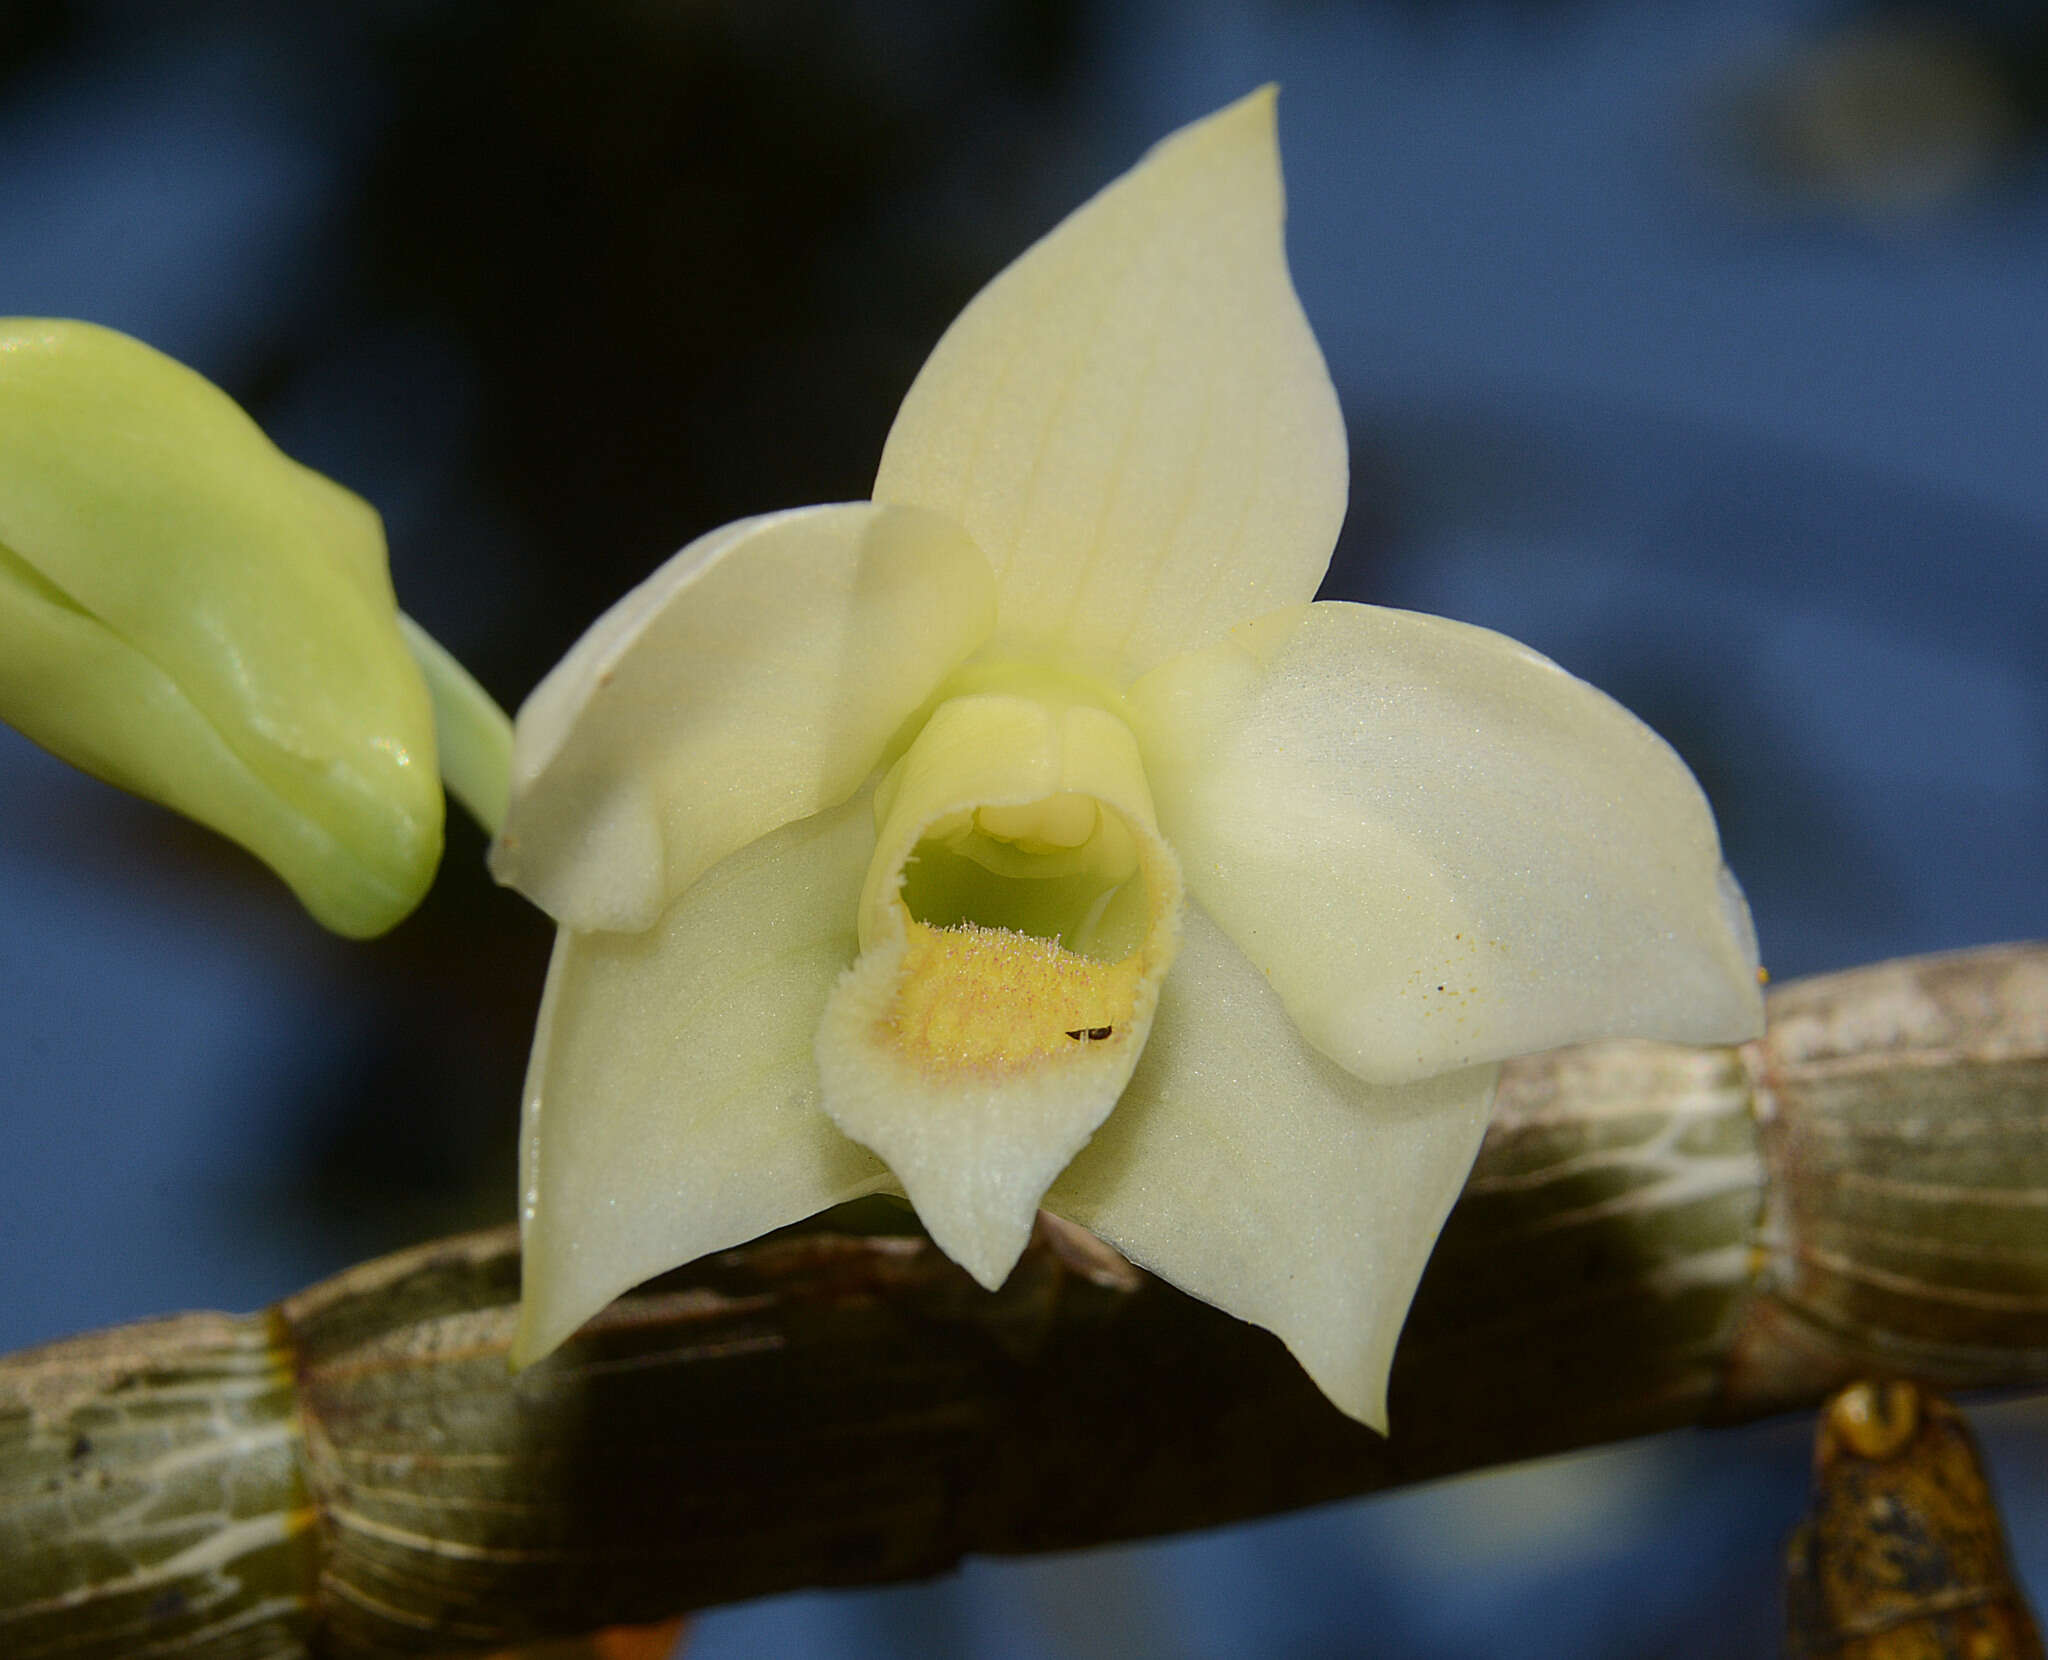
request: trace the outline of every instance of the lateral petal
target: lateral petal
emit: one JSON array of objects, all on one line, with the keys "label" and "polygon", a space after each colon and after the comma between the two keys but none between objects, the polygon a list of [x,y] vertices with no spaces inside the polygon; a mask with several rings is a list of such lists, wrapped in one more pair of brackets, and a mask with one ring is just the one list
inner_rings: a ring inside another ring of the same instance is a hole
[{"label": "lateral petal", "polygon": [[802,509],[741,521],[694,541],[603,615],[525,701],[515,723],[511,806],[491,854],[492,871],[571,929],[633,931],[652,927],[670,900],[721,859],[775,828],[845,800],[867,775],[898,726],[988,634],[994,618],[994,584],[985,562],[955,523],[920,509],[851,504]]},{"label": "lateral petal", "polygon": [[663,1271],[893,1184],[882,1163],[839,1133],[819,1108],[812,1041],[829,989],[856,949],[855,912],[874,837],[869,790],[849,802],[784,828],[731,856],[689,889],[648,931],[638,934],[560,932],[552,961],[527,1080],[521,1147],[524,1292],[514,1360],[525,1365],[545,1355],[619,1292]]},{"label": "lateral petal", "polygon": [[1344,603],[1318,603],[1247,623],[1218,645],[1164,664],[1129,693],[1163,827],[1182,857],[1189,890],[1264,973],[1309,1041],[1362,1078],[1388,1084],[1594,1038],[1628,1035],[1692,1043],[1739,1042],[1762,1029],[1755,940],[1739,889],[1723,865],[1712,816],[1698,785],[1670,747],[1621,706],[1528,648],[1490,631],[1436,617]]},{"label": "lateral petal", "polygon": [[1053,1185],[1044,1206],[1107,1239],[1131,1259],[1196,1297],[1277,1334],[1336,1406],[1384,1433],[1386,1427],[1386,1379],[1402,1323],[1439,1231],[1469,1171],[1488,1118],[1497,1067],[1481,1065],[1397,1088],[1366,1084],[1308,1047],[1262,974],[1194,902],[1184,909],[1181,951],[1163,989],[1147,1049],[1116,1110]]},{"label": "lateral petal", "polygon": [[910,389],[885,446],[874,498],[935,508],[963,524],[998,572],[1004,639],[1058,639],[1109,672],[1131,675],[1246,618],[1311,597],[1325,570],[1345,508],[1348,453],[1335,393],[1290,281],[1282,242],[1283,198],[1271,87],[1171,136],[997,276],[948,329]]}]

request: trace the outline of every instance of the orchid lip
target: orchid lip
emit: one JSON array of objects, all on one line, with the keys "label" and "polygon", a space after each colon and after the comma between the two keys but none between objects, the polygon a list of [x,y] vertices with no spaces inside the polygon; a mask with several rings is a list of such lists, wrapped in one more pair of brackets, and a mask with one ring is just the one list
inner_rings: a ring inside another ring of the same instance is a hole
[{"label": "orchid lip", "polygon": [[980,691],[942,702],[875,793],[877,837],[860,907],[860,953],[829,996],[816,1041],[822,1107],[842,1131],[887,1161],[940,1246],[986,1285],[1000,1284],[1021,1251],[1044,1191],[1114,1107],[1140,1058],[1177,941],[1181,888],[1178,864],[1157,828],[1135,738],[1123,720],[1092,702],[1069,702],[1057,690],[1048,698]]},{"label": "orchid lip", "polygon": [[945,1053],[989,1059],[1059,1056],[1079,1030],[1085,1043],[1132,1031],[1140,983],[1163,974],[1164,960],[1147,943],[1178,904],[1178,879],[1158,832],[1135,740],[1124,722],[1092,702],[1069,702],[1057,685],[1048,699],[1007,692],[973,692],[943,702],[876,792],[877,843],[860,914],[863,952],[902,942],[901,980],[884,1024],[931,1066]]}]

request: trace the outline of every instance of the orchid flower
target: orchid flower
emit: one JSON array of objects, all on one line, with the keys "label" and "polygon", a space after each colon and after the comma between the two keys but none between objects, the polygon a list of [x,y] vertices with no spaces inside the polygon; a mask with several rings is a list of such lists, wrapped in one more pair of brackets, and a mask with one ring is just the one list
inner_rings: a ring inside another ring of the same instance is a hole
[{"label": "orchid flower", "polygon": [[1476,626],[1349,603],[1313,603],[1346,505],[1346,440],[1334,393],[1286,270],[1273,95],[1264,90],[1171,137],[998,276],[952,325],[917,378],[887,439],[873,498],[737,522],[691,544],[601,618],[517,716],[512,803],[493,867],[560,922],[523,1104],[521,1364],[537,1360],[616,1294],[659,1272],[867,1193],[905,1194],[936,1244],[986,1287],[1004,1281],[1043,1206],[1194,1295],[1277,1333],[1337,1407],[1381,1429],[1393,1345],[1432,1244],[1476,1153],[1502,1058],[1610,1034],[1723,1043],[1761,1029],[1754,940],[1700,789],[1670,748],[1622,708],[1534,652]]}]

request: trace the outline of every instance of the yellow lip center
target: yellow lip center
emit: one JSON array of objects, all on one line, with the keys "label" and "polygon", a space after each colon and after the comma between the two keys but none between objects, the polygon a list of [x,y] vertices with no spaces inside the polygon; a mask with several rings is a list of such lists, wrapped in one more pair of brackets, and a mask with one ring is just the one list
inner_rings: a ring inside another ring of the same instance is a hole
[{"label": "yellow lip center", "polygon": [[876,1010],[876,1040],[922,1070],[1010,1068],[1079,1060],[1081,1051],[1142,1041],[1133,1024],[1141,985],[1156,981],[1169,954],[1179,878],[1158,835],[1135,741],[1119,716],[1096,704],[1006,692],[966,694],[942,703],[877,793],[878,843],[862,900],[862,946],[898,935],[904,946],[892,993]]},{"label": "yellow lip center", "polygon": [[882,1019],[891,1045],[927,1070],[1013,1067],[1061,1057],[1079,1045],[1113,1041],[1121,1024],[1127,1031],[1141,965],[1135,952],[1114,963],[1094,959],[1037,936],[969,923],[937,928],[912,920],[897,996]]}]

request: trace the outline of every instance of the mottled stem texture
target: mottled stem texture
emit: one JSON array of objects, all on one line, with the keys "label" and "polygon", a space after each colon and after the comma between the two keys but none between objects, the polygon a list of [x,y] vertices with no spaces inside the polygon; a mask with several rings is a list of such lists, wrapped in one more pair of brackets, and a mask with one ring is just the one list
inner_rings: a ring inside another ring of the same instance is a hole
[{"label": "mottled stem texture", "polygon": [[1777,989],[1765,1038],[1735,1050],[1612,1042],[1531,1058],[1506,1069],[1495,1122],[1422,1286],[1396,1364],[1387,1441],[1331,1410],[1275,1341],[1149,1279],[1070,1230],[1046,1226],[1002,1292],[985,1294],[920,1238],[827,1231],[785,1235],[691,1265],[622,1299],[551,1359],[515,1377],[505,1363],[518,1291],[518,1243],[511,1229],[446,1240],[359,1267],[256,1316],[184,1315],[62,1341],[0,1360],[0,1652],[14,1660],[466,1654],[800,1586],[869,1584],[941,1571],[969,1552],[1032,1552],[1199,1527],[1651,1431],[1807,1407],[1857,1376],[1907,1377],[1945,1389],[2048,1385],[2048,944],[1881,964]]}]

